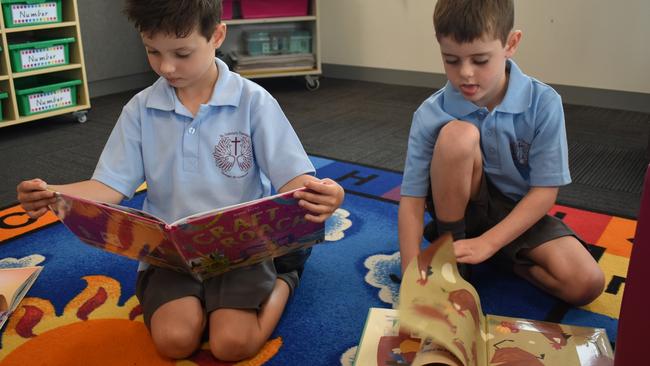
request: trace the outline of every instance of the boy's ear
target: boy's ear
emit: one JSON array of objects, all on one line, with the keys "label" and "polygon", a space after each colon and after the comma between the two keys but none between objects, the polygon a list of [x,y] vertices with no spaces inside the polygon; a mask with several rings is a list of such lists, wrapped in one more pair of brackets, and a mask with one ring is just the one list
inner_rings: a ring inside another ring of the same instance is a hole
[{"label": "boy's ear", "polygon": [[227,31],[227,27],[225,23],[218,23],[215,27],[212,37],[211,41],[213,44],[214,48],[219,48],[223,43],[225,39]]},{"label": "boy's ear", "polygon": [[522,32],[519,30],[514,30],[516,31],[511,32],[509,36],[505,47],[506,53],[506,57],[508,57],[509,58],[513,56],[521,40],[522,36]]}]

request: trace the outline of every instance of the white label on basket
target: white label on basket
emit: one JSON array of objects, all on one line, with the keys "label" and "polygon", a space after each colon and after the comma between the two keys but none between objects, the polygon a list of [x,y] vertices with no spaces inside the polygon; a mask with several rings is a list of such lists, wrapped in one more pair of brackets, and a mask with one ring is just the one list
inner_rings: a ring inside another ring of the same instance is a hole
[{"label": "white label on basket", "polygon": [[60,45],[49,47],[50,48],[28,49],[20,51],[21,65],[23,69],[30,69],[49,66],[53,66],[65,64],[65,46]]},{"label": "white label on basket", "polygon": [[20,24],[43,23],[59,21],[56,2],[47,2],[49,3],[35,4],[17,4],[11,6],[13,24]]},{"label": "white label on basket", "polygon": [[41,112],[53,109],[56,109],[72,105],[72,95],[70,86],[52,92],[42,93],[38,93],[29,95],[29,101],[30,113],[34,113]]}]

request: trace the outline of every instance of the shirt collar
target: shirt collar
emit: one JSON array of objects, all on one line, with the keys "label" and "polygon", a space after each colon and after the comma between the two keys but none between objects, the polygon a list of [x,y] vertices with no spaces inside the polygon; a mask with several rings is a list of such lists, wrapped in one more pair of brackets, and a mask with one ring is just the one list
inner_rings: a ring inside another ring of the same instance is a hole
[{"label": "shirt collar", "polygon": [[[219,59],[215,58],[219,73],[219,76],[210,99],[206,104],[213,106],[239,106],[243,85],[243,80],[229,70],[227,65]],[[171,111],[175,110],[175,105],[176,97],[174,89],[164,78],[160,77],[152,86],[146,103],[146,107],[167,111]]]},{"label": "shirt collar", "polygon": [[[515,114],[524,112],[530,105],[532,100],[532,80],[522,72],[513,60],[507,59],[506,67],[509,71],[509,78],[507,90],[503,100],[494,110],[502,112]],[[460,92],[451,85],[448,81],[444,88],[444,109],[451,115],[457,118],[461,118],[470,114],[482,108],[465,99]]]}]

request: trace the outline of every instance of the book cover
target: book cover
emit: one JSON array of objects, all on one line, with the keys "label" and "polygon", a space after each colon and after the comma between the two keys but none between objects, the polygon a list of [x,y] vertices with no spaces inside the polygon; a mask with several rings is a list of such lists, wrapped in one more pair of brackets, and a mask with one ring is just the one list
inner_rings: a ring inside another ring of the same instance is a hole
[{"label": "book cover", "polygon": [[0,268],[0,327],[1,329],[9,317],[17,308],[21,301],[33,284],[43,268],[42,266],[29,266],[31,267]]},{"label": "book cover", "polygon": [[484,315],[481,308],[479,296],[474,288],[459,275],[450,235],[445,235],[428,246],[406,269],[400,289],[399,311],[392,314],[392,320],[401,324],[395,331],[419,341],[419,346],[409,345],[402,340],[393,344],[392,353],[409,355],[408,351],[413,352],[409,359],[395,363],[395,358],[388,361],[378,356],[385,353],[377,340],[385,336],[370,330],[378,328],[383,321],[376,316],[368,317],[363,336],[357,352],[358,357],[377,353],[377,358],[361,358],[365,361],[356,365],[424,365],[432,363],[443,365],[484,366],[513,366],[526,365],[534,366],[555,365],[598,366],[613,365],[613,351],[604,329],[568,325],[493,315]]},{"label": "book cover", "polygon": [[308,247],[324,241],[324,223],[314,223],[306,220],[304,216],[309,211],[299,206],[293,195],[296,190],[283,193],[240,204],[188,216],[170,224],[143,211],[122,206],[94,201],[57,192],[58,201],[49,207],[69,230],[85,243],[103,250],[156,265],[190,273],[200,280],[237,268],[257,263],[266,259],[282,255],[295,249]]}]

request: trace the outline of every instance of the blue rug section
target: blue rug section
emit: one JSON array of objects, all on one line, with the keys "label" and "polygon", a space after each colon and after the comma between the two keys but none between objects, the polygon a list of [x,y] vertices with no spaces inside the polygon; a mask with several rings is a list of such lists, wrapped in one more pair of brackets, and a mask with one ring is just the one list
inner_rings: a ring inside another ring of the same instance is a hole
[{"label": "blue rug section", "polygon": [[[396,298],[400,274],[399,270],[397,220],[398,203],[380,197],[398,187],[401,181],[399,173],[312,156],[318,177],[338,179],[348,192],[338,218],[328,221],[327,233],[331,240],[315,246],[306,266],[300,286],[296,290],[272,338],[282,336],[283,344],[278,353],[266,364],[271,365],[341,365],[341,356],[359,342],[369,307],[391,307]],[[62,313],[65,306],[86,287],[83,275],[105,275],[120,281],[122,288],[120,305],[134,295],[137,262],[93,248],[81,243],[62,224],[55,224],[4,243],[0,248],[0,258],[12,257],[21,258],[35,253],[45,256],[43,272],[27,295],[52,301],[58,315]],[[495,263],[485,263],[474,268],[472,280],[480,295],[484,313],[543,320],[563,306],[560,302],[510,273],[496,268]],[[604,327],[613,342],[616,337],[616,320],[579,309],[568,308],[563,314],[562,322],[573,324]],[[140,194],[123,204],[133,207],[140,207],[145,196]],[[372,275],[364,264],[370,258],[380,258]],[[373,276],[383,289],[384,295],[380,299],[380,288],[365,279]]]},{"label": "blue rug section", "polygon": [[401,174],[384,170],[377,168],[362,166],[350,163],[340,162],[336,162],[333,164],[329,164],[317,170],[317,173],[320,178],[328,177],[335,180],[341,184],[346,191],[364,193],[369,195],[380,196],[401,185]]},{"label": "blue rug section", "polygon": [[284,345],[277,356],[268,365],[337,365],[341,356],[347,349],[356,345],[361,335],[369,307],[391,307],[379,299],[377,295],[379,289],[369,285],[363,280],[367,272],[363,264],[369,254],[385,253],[391,254],[398,250],[397,231],[396,221],[386,219],[397,214],[397,205],[373,200],[353,195],[347,195],[343,208],[350,212],[351,227],[344,232],[345,237],[338,241],[325,243],[315,247],[307,263],[303,278],[275,333],[283,337]]}]

